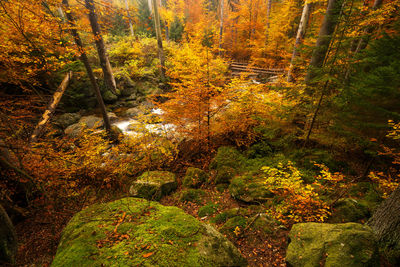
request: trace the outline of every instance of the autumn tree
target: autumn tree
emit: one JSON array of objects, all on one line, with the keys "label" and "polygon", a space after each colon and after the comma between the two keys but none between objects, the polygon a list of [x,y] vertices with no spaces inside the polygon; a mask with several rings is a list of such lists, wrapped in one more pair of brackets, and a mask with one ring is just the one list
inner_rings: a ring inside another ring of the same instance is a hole
[{"label": "autumn tree", "polygon": [[112,91],[115,94],[117,94],[116,84],[112,70],[106,51],[105,45],[100,31],[100,27],[96,13],[94,4],[93,0],[85,0],[85,5],[89,12],[89,19],[92,30],[94,36],[96,47],[97,49],[101,67],[103,71],[104,79],[108,89]]}]

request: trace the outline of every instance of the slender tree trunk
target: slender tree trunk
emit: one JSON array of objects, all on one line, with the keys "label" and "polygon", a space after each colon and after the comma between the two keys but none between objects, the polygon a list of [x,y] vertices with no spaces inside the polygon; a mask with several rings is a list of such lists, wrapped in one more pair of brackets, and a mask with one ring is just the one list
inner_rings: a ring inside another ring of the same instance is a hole
[{"label": "slender tree trunk", "polygon": [[106,130],[111,135],[111,126],[110,122],[104,103],[100,90],[98,86],[87,56],[84,50],[84,47],[78,32],[75,25],[74,19],[71,13],[69,5],[68,0],[63,0],[62,2],[64,6],[69,12],[65,12],[66,16],[70,26],[70,31],[80,52],[80,60],[84,63],[87,73],[92,85],[93,90],[96,96],[99,106],[101,110]]},{"label": "slender tree trunk", "polygon": [[16,257],[18,248],[18,244],[16,234],[12,222],[4,209],[0,204],[0,238],[1,242],[0,249],[0,264],[4,264],[8,263],[11,264],[15,264]]},{"label": "slender tree trunk", "polygon": [[39,137],[48,121],[50,120],[67,87],[71,78],[72,78],[72,73],[71,71],[66,74],[66,75],[62,82],[53,95],[52,99],[51,99],[47,109],[46,110],[43,115],[42,118],[35,128],[32,135],[31,134],[30,142],[36,142],[38,137]]},{"label": "slender tree trunk", "polygon": [[266,17],[267,15],[266,31],[266,43],[268,40],[269,31],[270,25],[270,16],[272,4],[272,0],[267,0],[267,12]]},{"label": "slender tree trunk", "polygon": [[220,0],[220,23],[219,40],[219,50],[218,54],[221,55],[222,44],[223,32],[223,28],[224,12],[224,0]]},{"label": "slender tree trunk", "polygon": [[370,219],[367,224],[372,228],[383,248],[389,249],[397,250],[400,248],[400,187],[397,188],[376,210],[373,215]]},{"label": "slender tree trunk", "polygon": [[102,67],[105,83],[109,90],[116,94],[116,83],[113,75],[111,66],[107,55],[106,50],[103,39],[101,35],[100,26],[98,23],[98,20],[93,0],[85,0],[85,5],[89,12],[89,19],[93,34],[100,61],[101,69]]},{"label": "slender tree trunk", "polygon": [[310,82],[318,75],[318,70],[322,67],[330,45],[335,28],[337,24],[341,9],[343,0],[329,0],[328,3],[325,16],[322,25],[320,29],[319,34],[312,56],[309,66],[308,72],[305,79],[306,84],[310,84]]},{"label": "slender tree trunk", "polygon": [[161,32],[160,19],[158,9],[157,0],[150,0],[152,1],[153,15],[156,35],[158,47],[158,55],[160,62],[160,71],[161,77],[164,81],[165,77],[165,61],[163,47]]},{"label": "slender tree trunk", "polygon": [[127,14],[129,22],[130,32],[132,37],[134,36],[133,25],[132,26],[132,21],[129,10],[128,0],[125,0],[125,4],[127,12]]},{"label": "slender tree trunk", "polygon": [[292,74],[294,66],[294,63],[299,53],[298,49],[299,49],[300,44],[301,45],[304,38],[305,32],[308,22],[310,16],[310,12],[312,3],[308,3],[306,2],[303,8],[302,14],[298,29],[294,46],[291,60],[287,76],[287,82],[293,82],[293,78]]},{"label": "slender tree trunk", "polygon": [[[357,53],[362,50],[365,49],[368,43],[369,39],[369,35],[373,32],[374,28],[373,26],[369,26],[365,31],[365,33],[366,35],[359,40],[355,53]],[[383,0],[375,0],[373,5],[372,10],[376,10],[381,7]]]}]

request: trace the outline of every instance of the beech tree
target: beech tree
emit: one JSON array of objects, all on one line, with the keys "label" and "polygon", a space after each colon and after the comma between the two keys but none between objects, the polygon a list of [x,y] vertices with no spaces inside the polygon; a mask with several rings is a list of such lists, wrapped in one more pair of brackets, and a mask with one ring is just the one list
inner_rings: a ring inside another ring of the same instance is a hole
[{"label": "beech tree", "polygon": [[83,43],[76,28],[75,23],[74,17],[72,16],[68,0],[64,0],[62,1],[64,8],[69,12],[65,12],[70,27],[70,31],[78,48],[80,52],[80,59],[83,63],[85,67],[92,86],[92,88],[96,96],[103,118],[105,127],[107,132],[111,134],[111,125],[102,96],[92,69],[90,65],[89,61],[84,49]]},{"label": "beech tree", "polygon": [[161,33],[160,18],[158,9],[157,0],[151,0],[152,2],[153,16],[155,29],[157,41],[158,49],[158,56],[160,61],[160,65],[159,70],[160,68],[160,74],[162,79],[165,79],[165,60],[163,48],[162,38]]},{"label": "beech tree", "polygon": [[116,83],[112,71],[111,65],[107,56],[106,51],[105,45],[103,39],[101,35],[100,26],[97,17],[93,0],[85,0],[85,5],[89,12],[89,19],[93,34],[100,61],[100,64],[103,72],[104,78],[105,83],[108,89],[112,91],[116,95]]},{"label": "beech tree", "polygon": [[329,0],[323,22],[321,26],[316,44],[310,62],[308,71],[305,80],[306,84],[310,84],[310,83],[318,74],[319,70],[323,67],[324,61],[328,51],[332,38],[334,32],[336,27],[341,10],[343,0]]}]

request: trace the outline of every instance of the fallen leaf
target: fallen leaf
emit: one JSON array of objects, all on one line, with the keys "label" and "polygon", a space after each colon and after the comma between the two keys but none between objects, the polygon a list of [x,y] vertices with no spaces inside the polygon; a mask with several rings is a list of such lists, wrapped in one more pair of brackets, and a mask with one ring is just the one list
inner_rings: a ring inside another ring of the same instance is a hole
[{"label": "fallen leaf", "polygon": [[150,252],[148,253],[143,255],[144,258],[147,258],[151,256],[151,254],[152,256],[154,252]]}]

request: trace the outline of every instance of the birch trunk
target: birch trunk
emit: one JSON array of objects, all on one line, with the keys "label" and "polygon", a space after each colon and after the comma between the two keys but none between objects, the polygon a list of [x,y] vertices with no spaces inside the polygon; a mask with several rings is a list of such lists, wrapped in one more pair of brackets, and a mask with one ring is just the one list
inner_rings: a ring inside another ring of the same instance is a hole
[{"label": "birch trunk", "polygon": [[129,10],[128,0],[125,0],[125,4],[128,18],[129,22],[130,32],[132,37],[134,36],[133,25],[132,26],[132,21]]},{"label": "birch trunk", "polygon": [[293,78],[292,74],[294,66],[294,63],[299,53],[298,49],[299,47],[302,43],[304,38],[305,32],[308,22],[310,16],[310,12],[312,3],[308,3],[306,2],[303,8],[302,14],[298,29],[294,46],[291,60],[287,76],[287,82],[293,82]]}]

